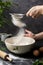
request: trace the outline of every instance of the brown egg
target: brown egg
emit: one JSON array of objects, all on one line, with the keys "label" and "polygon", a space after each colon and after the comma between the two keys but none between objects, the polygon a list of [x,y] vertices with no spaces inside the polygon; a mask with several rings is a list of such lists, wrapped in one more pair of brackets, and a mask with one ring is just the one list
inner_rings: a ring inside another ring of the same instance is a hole
[{"label": "brown egg", "polygon": [[33,53],[34,56],[39,56],[39,51],[38,50],[34,50]]},{"label": "brown egg", "polygon": [[41,52],[43,52],[43,47],[40,47],[39,50]]}]

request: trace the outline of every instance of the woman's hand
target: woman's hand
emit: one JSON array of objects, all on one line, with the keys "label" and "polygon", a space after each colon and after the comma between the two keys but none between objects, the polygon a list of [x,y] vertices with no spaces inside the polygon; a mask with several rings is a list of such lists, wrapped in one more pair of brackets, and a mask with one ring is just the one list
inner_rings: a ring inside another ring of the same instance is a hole
[{"label": "woman's hand", "polygon": [[34,38],[34,34],[30,31],[29,30],[25,30],[26,34],[23,36],[27,37],[31,37]]},{"label": "woman's hand", "polygon": [[26,16],[32,16],[32,18],[34,18],[38,17],[38,16],[43,14],[43,5],[37,5],[39,6],[35,6],[30,9],[26,14]]},{"label": "woman's hand", "polygon": [[34,34],[30,31],[29,30],[25,30],[26,34],[23,35],[26,37],[30,37],[36,39],[36,40],[43,39],[43,32],[37,33],[39,34]]}]

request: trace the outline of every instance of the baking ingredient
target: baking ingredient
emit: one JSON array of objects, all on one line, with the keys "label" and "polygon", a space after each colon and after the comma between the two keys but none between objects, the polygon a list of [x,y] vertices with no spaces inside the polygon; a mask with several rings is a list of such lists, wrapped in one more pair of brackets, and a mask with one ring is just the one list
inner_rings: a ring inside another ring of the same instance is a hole
[{"label": "baking ingredient", "polygon": [[15,36],[14,41],[14,45],[18,45],[21,40],[24,36],[24,32],[25,33],[23,28],[20,28],[20,29],[17,35]]},{"label": "baking ingredient", "polygon": [[39,56],[39,51],[38,50],[34,50],[33,53],[34,56]]},{"label": "baking ingredient", "polygon": [[33,39],[32,39],[29,37],[24,37],[25,32],[23,28],[20,28],[19,32],[18,33],[14,39],[13,44],[16,45],[29,45],[33,43]]},{"label": "baking ingredient", "polygon": [[41,52],[43,52],[43,47],[40,47],[39,50]]},{"label": "baking ingredient", "polygon": [[[19,37],[18,39],[20,38],[20,40],[16,40],[16,42],[14,43],[14,45],[29,45],[32,44],[32,41],[31,38],[27,38],[27,37]],[[18,41],[18,42],[17,41]]]},{"label": "baking ingredient", "polygon": [[23,14],[17,14],[13,13],[15,14],[10,13],[10,14],[12,18],[12,23],[16,26],[20,28],[27,26],[26,25],[26,24],[21,21],[21,19],[23,16]]}]

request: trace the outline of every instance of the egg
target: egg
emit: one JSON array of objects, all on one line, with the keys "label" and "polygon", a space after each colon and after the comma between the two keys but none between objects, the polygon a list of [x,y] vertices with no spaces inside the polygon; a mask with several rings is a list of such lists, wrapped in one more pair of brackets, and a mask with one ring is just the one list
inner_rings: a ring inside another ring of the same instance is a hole
[{"label": "egg", "polygon": [[41,52],[43,52],[43,47],[40,47],[39,50]]},{"label": "egg", "polygon": [[33,53],[34,56],[39,56],[39,50],[34,50]]}]

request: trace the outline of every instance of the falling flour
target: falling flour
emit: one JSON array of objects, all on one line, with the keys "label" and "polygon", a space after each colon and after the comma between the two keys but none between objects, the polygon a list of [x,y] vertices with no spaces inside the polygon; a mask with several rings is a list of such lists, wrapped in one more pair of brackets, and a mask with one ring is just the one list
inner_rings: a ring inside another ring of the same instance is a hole
[{"label": "falling flour", "polygon": [[18,44],[16,45],[21,44],[19,42],[21,41],[24,36],[24,32],[25,33],[23,28],[21,28],[16,36],[14,40],[14,45]]},{"label": "falling flour", "polygon": [[18,34],[17,35],[14,39],[13,44],[16,45],[29,45],[33,43],[33,39],[32,39],[29,37],[24,37],[24,32],[25,34],[24,29],[20,29]]}]

